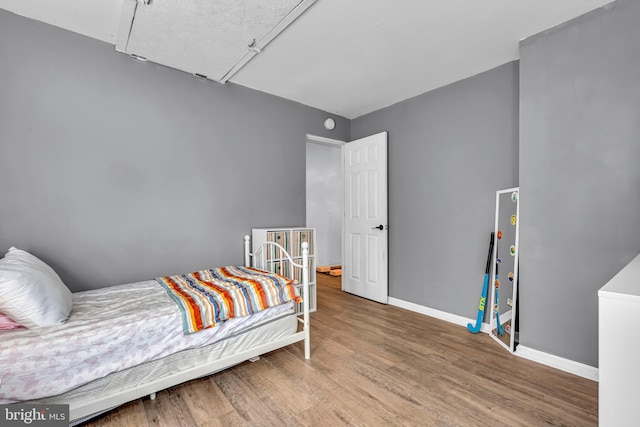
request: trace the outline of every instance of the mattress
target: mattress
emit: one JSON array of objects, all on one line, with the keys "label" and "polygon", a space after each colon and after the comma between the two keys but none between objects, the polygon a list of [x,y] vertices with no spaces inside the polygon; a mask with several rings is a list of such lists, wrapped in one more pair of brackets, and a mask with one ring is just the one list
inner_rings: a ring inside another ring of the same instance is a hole
[{"label": "mattress", "polygon": [[268,343],[295,333],[299,323],[295,314],[295,310],[292,309],[272,317],[266,318],[255,324],[220,340],[213,344],[203,347],[181,351],[157,360],[148,362],[120,371],[112,373],[104,377],[62,394],[30,402],[34,403],[68,404],[72,407],[103,397],[117,394],[140,387],[151,382],[190,368],[203,365],[254,347],[261,344]]},{"label": "mattress", "polygon": [[267,319],[291,311],[293,303],[285,304],[262,311],[251,316],[231,319],[220,326],[184,336],[181,314],[177,306],[162,287],[154,280],[130,284],[77,293],[73,294],[73,309],[66,323],[52,327],[29,330],[19,329],[2,332],[0,343],[0,404],[39,399],[63,394],[107,375],[191,349],[207,346],[230,337]]}]

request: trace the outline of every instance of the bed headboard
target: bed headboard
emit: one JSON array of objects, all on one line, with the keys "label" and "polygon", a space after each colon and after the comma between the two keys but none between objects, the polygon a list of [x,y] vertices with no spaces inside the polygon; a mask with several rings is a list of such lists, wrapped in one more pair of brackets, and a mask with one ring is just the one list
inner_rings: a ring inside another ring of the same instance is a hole
[{"label": "bed headboard", "polygon": [[251,252],[250,243],[251,239],[249,235],[245,235],[245,266],[258,268],[270,271],[274,271],[274,266],[281,263],[283,259],[288,261],[288,272],[287,276],[293,278],[297,276],[302,277],[298,274],[294,274],[295,269],[308,269],[308,263],[309,245],[306,241],[302,243],[302,259],[298,258],[298,262],[295,261],[284,247],[277,243],[267,241]]}]

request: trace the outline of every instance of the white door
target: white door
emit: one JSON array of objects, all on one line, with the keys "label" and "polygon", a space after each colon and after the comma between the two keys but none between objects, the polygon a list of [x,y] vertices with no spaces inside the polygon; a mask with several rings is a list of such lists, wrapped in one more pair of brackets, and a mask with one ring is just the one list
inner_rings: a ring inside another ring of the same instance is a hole
[{"label": "white door", "polygon": [[343,238],[342,286],[344,291],[386,304],[388,300],[388,256],[387,197],[387,131],[347,143],[342,147],[344,162],[344,208],[345,216]]}]

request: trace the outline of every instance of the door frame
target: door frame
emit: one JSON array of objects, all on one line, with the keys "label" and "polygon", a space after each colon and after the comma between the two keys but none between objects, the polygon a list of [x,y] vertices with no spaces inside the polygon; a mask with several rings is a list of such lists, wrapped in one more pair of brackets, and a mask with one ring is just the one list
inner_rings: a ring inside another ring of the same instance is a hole
[{"label": "door frame", "polygon": [[[341,231],[340,236],[341,252],[344,253],[344,155],[342,147],[349,142],[340,140],[310,134],[306,134],[306,140],[304,144],[313,143],[330,147],[340,149],[340,177],[341,181],[340,190],[340,200],[342,213],[341,218]],[[341,289],[343,290],[342,280],[341,282]],[[306,194],[305,203],[308,197]],[[305,224],[306,222],[306,212],[305,214]],[[306,163],[305,165],[305,171],[306,169]]]},{"label": "door frame", "polygon": [[[340,174],[342,182],[340,193],[341,191],[342,211],[343,213],[341,221],[341,245],[342,257],[344,261],[344,253],[345,249],[344,245],[345,223],[345,208],[344,204],[345,180],[345,162],[344,151],[342,147],[351,141],[344,141],[310,134],[306,134],[306,139],[305,143],[315,143],[332,147],[341,148],[341,157]],[[389,223],[388,212],[389,189],[388,182],[389,177],[388,174],[388,131],[387,133],[387,211],[387,228]],[[341,290],[344,291],[344,281],[341,279]],[[389,261],[388,247],[387,248],[387,264]],[[387,299],[389,298],[388,283],[387,285]],[[387,246],[388,244],[388,235],[387,237]],[[306,213],[305,215],[305,222],[306,220]]]}]

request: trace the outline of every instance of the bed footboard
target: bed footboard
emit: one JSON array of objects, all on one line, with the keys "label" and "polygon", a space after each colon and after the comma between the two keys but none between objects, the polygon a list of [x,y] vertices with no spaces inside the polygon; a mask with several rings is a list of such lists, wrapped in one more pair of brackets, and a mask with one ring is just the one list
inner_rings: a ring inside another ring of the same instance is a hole
[{"label": "bed footboard", "polygon": [[309,313],[310,309],[309,290],[309,245],[305,242],[302,243],[302,263],[296,263],[286,249],[277,243],[273,242],[266,242],[251,252],[250,243],[251,237],[247,234],[244,238],[245,242],[245,266],[250,267],[258,268],[269,271],[273,271],[273,261],[270,261],[267,255],[270,248],[276,248],[283,254],[278,258],[287,258],[289,262],[289,277],[296,277],[294,270],[301,269],[302,284],[301,282],[303,303],[302,304],[302,318],[297,319],[303,324],[303,329],[305,352],[305,359],[310,359],[310,328]]}]

